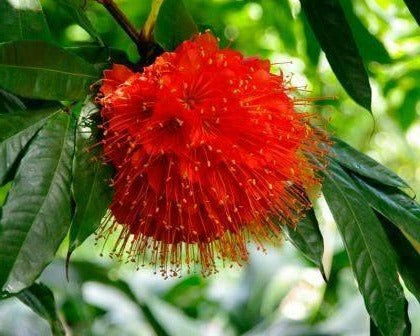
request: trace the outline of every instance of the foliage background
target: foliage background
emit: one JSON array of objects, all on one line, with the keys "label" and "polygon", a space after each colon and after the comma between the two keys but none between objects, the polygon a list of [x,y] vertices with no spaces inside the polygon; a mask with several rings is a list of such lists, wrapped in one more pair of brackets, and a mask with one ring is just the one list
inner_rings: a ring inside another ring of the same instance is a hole
[{"label": "foliage background", "polygon": [[[266,256],[255,250],[250,264],[234,271],[227,269],[206,280],[196,276],[165,280],[153,274],[153,270],[141,270],[134,273],[132,267],[118,264],[106,257],[99,257],[100,249],[92,239],[74,253],[69,283],[65,279],[63,262],[58,261],[49,266],[40,279],[55,292],[58,307],[76,335],[152,335],[156,333],[175,335],[262,335],[367,335],[369,331],[369,320],[331,216],[320,201],[323,216],[321,229],[325,240],[325,266],[331,273],[328,291],[318,270],[307,263],[287,241],[281,249],[271,249]],[[322,115],[330,131],[392,169],[407,180],[417,194],[420,190],[420,29],[401,0],[343,0],[347,18],[353,24],[355,39],[361,41],[360,51],[367,63],[373,93],[372,108],[374,118],[350,99],[337,81],[317,43],[308,30],[300,10],[299,1],[277,0],[247,1],[243,0],[184,0],[197,23],[210,26],[221,39],[222,45],[229,45],[249,55],[261,55],[280,65],[273,65],[274,71],[280,67],[285,74],[292,76],[292,83],[305,89],[301,94],[306,97],[327,97],[311,107]],[[0,302],[0,335],[46,335],[50,333],[47,323],[14,298]],[[88,44],[93,41],[89,34],[76,24],[73,17],[56,0],[43,0],[42,5],[53,34],[61,45]],[[86,4],[89,17],[105,43],[126,51],[134,62],[136,55],[135,47],[102,7],[90,1]],[[131,20],[141,27],[150,9],[150,1],[119,0],[118,3]],[[414,335],[420,334],[420,308],[418,302],[408,293]],[[67,242],[64,242],[60,254],[65,257]]]}]

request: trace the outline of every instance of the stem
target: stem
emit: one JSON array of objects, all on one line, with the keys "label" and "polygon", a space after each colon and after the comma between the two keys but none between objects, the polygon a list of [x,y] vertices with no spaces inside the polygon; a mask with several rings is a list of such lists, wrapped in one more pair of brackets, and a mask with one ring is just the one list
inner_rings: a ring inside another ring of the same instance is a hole
[{"label": "stem", "polygon": [[134,43],[138,46],[139,46],[139,38],[138,40],[139,35],[136,30],[125,15],[114,2],[113,0],[95,0],[99,3],[103,5],[127,34]]},{"label": "stem", "polygon": [[152,63],[156,56],[163,52],[163,51],[158,45],[153,42],[152,31],[154,27],[158,12],[163,0],[153,0],[152,11],[145,25],[141,31],[137,32],[136,28],[131,24],[126,16],[115,3],[114,0],[97,0],[95,1],[103,5],[135,44],[136,44],[138,52],[141,58],[139,65],[142,67]]}]

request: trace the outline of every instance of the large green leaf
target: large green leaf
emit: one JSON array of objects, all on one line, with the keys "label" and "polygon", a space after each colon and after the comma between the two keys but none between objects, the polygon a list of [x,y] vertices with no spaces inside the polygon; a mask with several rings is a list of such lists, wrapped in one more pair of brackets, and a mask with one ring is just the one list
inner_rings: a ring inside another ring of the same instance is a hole
[{"label": "large green leaf", "polygon": [[364,61],[367,62],[375,61],[376,62],[385,64],[391,62],[391,58],[388,52],[380,40],[375,37],[364,25],[354,12],[353,8],[352,1],[348,0],[339,0],[345,12],[345,15],[348,21],[352,31],[355,40],[361,55]]},{"label": "large green leaf", "polygon": [[315,214],[313,210],[309,210],[306,215],[299,223],[296,228],[292,228],[286,225],[281,225],[291,243],[297,247],[303,254],[307,258],[319,267],[324,278],[326,278],[322,261],[324,249],[323,238],[321,234]]},{"label": "large green leaf", "polygon": [[404,0],[405,3],[413,16],[416,20],[419,25],[420,25],[420,4],[418,0]]},{"label": "large green leaf", "polygon": [[173,50],[182,42],[189,39],[199,31],[191,16],[187,10],[182,0],[163,0],[158,13],[154,29],[154,39],[164,50]]},{"label": "large green leaf", "polygon": [[366,199],[373,208],[379,212],[416,241],[420,244],[420,205],[403,192],[401,192],[398,188],[375,184],[372,182],[368,182],[355,175],[352,175],[355,181],[364,194]]},{"label": "large green leaf", "polygon": [[12,137],[22,131],[34,124],[38,121],[42,119],[47,115],[51,114],[51,110],[55,111],[61,108],[59,104],[56,104],[47,108],[36,110],[19,110],[11,112],[6,114],[0,115],[0,129],[3,131],[0,135],[0,143],[6,142]]},{"label": "large green leaf", "polygon": [[316,67],[318,65],[321,51],[320,46],[311,28],[310,27],[306,17],[301,12],[299,15],[301,21],[303,26],[303,32],[305,36],[306,48],[306,53],[312,65]]},{"label": "large green leaf", "polygon": [[333,138],[334,144],[331,149],[333,158],[343,166],[352,171],[358,174],[369,178],[390,186],[399,187],[409,187],[407,183],[404,181],[396,174],[368,156],[358,151],[343,141],[337,138]]},{"label": "large green leaf", "polygon": [[418,270],[420,263],[420,255],[401,232],[388,220],[379,213],[378,217],[381,221],[391,243],[397,255],[399,273],[403,279],[406,286],[415,296],[420,303],[420,273]]},{"label": "large green leaf", "polygon": [[30,308],[37,314],[41,317],[45,319],[50,325],[53,335],[65,335],[65,331],[61,322],[58,316],[55,304],[54,296],[52,292],[48,287],[41,283],[35,283],[30,287],[17,294],[17,298]]},{"label": "large green leaf", "polygon": [[104,164],[102,154],[101,146],[93,146],[99,141],[96,135],[96,126],[91,117],[99,111],[93,103],[88,103],[82,108],[76,132],[76,151],[73,164],[74,175],[73,179],[72,188],[75,205],[75,211],[70,230],[69,255],[87,238],[99,227],[101,220],[104,216],[112,198],[112,189],[109,185],[112,171],[110,167]]},{"label": "large green leaf", "polygon": [[40,273],[52,259],[58,247],[69,229],[71,213],[70,194],[71,166],[74,149],[74,126],[69,115],[62,111],[49,120],[34,138],[19,166],[13,185],[3,206],[0,221],[0,286],[4,291],[15,293],[31,285]]},{"label": "large green leaf", "polygon": [[7,179],[10,172],[14,166],[21,153],[38,131],[45,123],[49,117],[60,110],[59,106],[55,105],[48,108],[37,110],[26,110],[15,112],[11,112],[5,115],[0,115],[0,130],[2,130],[0,137],[0,157],[2,158],[0,161],[0,185],[6,182]]},{"label": "large green leaf", "polygon": [[0,44],[0,86],[9,91],[24,97],[51,100],[80,100],[86,97],[89,90],[89,85],[98,79],[99,73],[93,66],[77,56],[49,43],[40,41],[16,41]]},{"label": "large green leaf", "polygon": [[58,0],[59,5],[65,8],[68,15],[79,25],[102,45],[104,44],[98,32],[92,24],[86,14],[84,9],[86,5],[86,0]]},{"label": "large green leaf", "polygon": [[356,102],[370,111],[371,107],[371,90],[367,73],[355,42],[350,28],[342,8],[337,0],[320,0],[316,1],[310,0],[300,0],[304,12],[313,31],[325,53],[331,67],[340,82],[347,92]]},{"label": "large green leaf", "polygon": [[40,4],[38,0],[0,0],[0,42],[16,40],[43,39],[50,40],[50,32]]},{"label": "large green leaf", "polygon": [[399,282],[395,255],[382,227],[372,210],[367,206],[367,202],[359,191],[349,175],[335,162],[331,162],[327,171],[324,172],[323,191],[326,200],[335,220],[345,245],[353,271],[364,299],[367,310],[375,323],[384,335],[409,335],[409,322],[406,318],[406,311],[407,305],[402,288]]}]

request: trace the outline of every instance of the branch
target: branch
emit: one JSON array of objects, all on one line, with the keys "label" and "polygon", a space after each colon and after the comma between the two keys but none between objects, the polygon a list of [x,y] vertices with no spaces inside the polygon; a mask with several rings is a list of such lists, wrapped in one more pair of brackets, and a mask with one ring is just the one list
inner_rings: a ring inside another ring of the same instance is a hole
[{"label": "branch", "polygon": [[130,38],[136,45],[137,47],[139,44],[139,35],[136,30],[125,15],[114,2],[113,0],[95,0],[99,3],[103,5],[127,34]]},{"label": "branch", "polygon": [[105,7],[115,20],[122,28],[130,38],[136,45],[139,54],[141,58],[139,65],[144,66],[152,63],[156,57],[164,51],[153,41],[152,33],[161,3],[162,4],[163,0],[153,0],[152,9],[151,13],[148,18],[145,25],[141,31],[137,32],[136,28],[131,24],[125,15],[115,3],[114,0],[95,0]]}]

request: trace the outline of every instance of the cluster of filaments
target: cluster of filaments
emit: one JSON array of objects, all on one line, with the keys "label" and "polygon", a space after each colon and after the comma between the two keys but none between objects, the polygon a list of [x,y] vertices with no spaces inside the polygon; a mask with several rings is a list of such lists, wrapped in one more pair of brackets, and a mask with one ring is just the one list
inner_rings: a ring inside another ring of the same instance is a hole
[{"label": "cluster of filaments", "polygon": [[309,124],[309,115],[295,112],[295,103],[288,95],[293,88],[287,86],[282,76],[270,74],[270,65],[267,61],[245,58],[237,52],[227,49],[219,49],[216,39],[207,33],[183,43],[174,53],[165,53],[141,73],[133,73],[123,66],[115,65],[113,69],[106,72],[102,89],[103,145],[105,158],[115,167],[116,173],[111,182],[115,192],[109,217],[98,233],[98,238],[107,238],[117,230],[119,235],[111,255],[135,262],[139,267],[151,263],[165,276],[177,276],[183,268],[199,268],[206,276],[216,271],[216,261],[241,264],[248,260],[247,242],[254,240],[261,248],[266,241],[278,241],[281,235],[281,225],[295,226],[309,204],[304,189],[319,184],[315,171],[323,168],[311,161],[308,157],[323,158],[326,151],[320,146],[323,136]]}]

